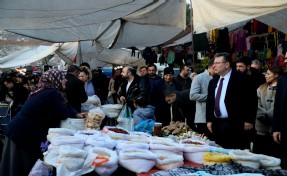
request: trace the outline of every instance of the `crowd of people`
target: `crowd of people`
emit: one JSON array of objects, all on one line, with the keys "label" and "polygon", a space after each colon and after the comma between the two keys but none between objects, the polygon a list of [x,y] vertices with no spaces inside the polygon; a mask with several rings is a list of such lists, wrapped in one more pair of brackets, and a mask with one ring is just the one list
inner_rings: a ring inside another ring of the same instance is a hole
[{"label": "crowd of people", "polygon": [[[190,68],[186,65],[180,66],[180,73],[176,76],[172,67],[166,67],[163,72],[163,78],[157,74],[157,65],[151,64],[139,68],[139,75],[134,67],[126,66],[121,69],[115,69],[110,80],[99,70],[91,70],[89,64],[84,63],[79,66],[71,65],[66,72],[55,69],[51,69],[33,79],[15,74],[4,75],[1,79],[0,94],[1,101],[5,100],[7,96],[13,100],[12,111],[12,119],[5,134],[4,146],[0,162],[0,175],[27,175],[37,159],[41,157],[39,146],[45,139],[49,128],[59,127],[60,121],[68,117],[77,118],[84,118],[85,114],[81,112],[81,104],[87,101],[89,96],[98,95],[102,105],[108,103],[124,103],[130,107],[135,118],[135,125],[146,119],[154,119],[164,126],[169,125],[171,121],[186,121],[192,130],[205,135],[223,148],[232,149],[250,149],[255,153],[270,155],[282,159],[282,167],[286,170],[287,140],[286,124],[287,111],[286,106],[287,102],[287,77],[278,66],[270,67],[263,73],[260,67],[260,62],[254,61],[246,57],[241,57],[233,61],[229,53],[218,53],[208,61],[205,71],[199,74],[190,74]],[[105,120],[101,126],[105,126]]]}]

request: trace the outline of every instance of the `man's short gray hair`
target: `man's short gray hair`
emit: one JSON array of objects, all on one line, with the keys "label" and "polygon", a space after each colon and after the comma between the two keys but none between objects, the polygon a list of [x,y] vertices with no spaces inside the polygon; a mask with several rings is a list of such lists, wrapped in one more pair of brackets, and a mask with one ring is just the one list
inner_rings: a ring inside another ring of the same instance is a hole
[{"label": "man's short gray hair", "polygon": [[257,65],[261,67],[262,64],[261,63],[259,60],[255,59],[254,61],[253,59],[251,64],[253,64]]}]

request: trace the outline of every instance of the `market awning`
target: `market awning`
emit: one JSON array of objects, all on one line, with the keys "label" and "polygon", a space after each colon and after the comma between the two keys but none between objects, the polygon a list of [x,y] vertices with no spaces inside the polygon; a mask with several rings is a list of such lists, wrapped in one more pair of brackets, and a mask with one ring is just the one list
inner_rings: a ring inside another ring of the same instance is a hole
[{"label": "market awning", "polygon": [[225,27],[234,24],[250,20],[254,18],[287,34],[287,27],[286,23],[287,19],[287,1],[285,0],[229,0],[210,0],[206,1],[200,0],[192,0],[193,13],[193,17],[194,33],[200,33],[207,32],[213,29]]},{"label": "market awning", "polygon": [[[73,64],[74,59],[77,55],[79,50],[78,42],[69,42],[65,43],[56,43],[50,46],[40,46],[32,48],[25,49],[11,54],[0,59],[0,68],[11,68],[32,63],[40,60],[45,58],[50,55],[54,55],[54,58],[58,58],[63,60],[69,64]],[[106,49],[98,51],[95,45],[93,45],[91,41],[85,41],[81,43],[80,48],[81,53],[79,54],[82,56],[77,58],[77,59],[81,58],[83,62],[89,62],[92,68],[101,67],[113,64],[116,65],[121,65],[125,64],[132,65],[140,65],[145,61],[140,54],[138,58],[137,50],[135,56],[131,56],[131,50],[127,49]]]},{"label": "market awning", "polygon": [[92,41],[96,45],[106,48],[112,46],[114,48],[150,46],[157,45],[163,43],[176,35],[180,32],[185,29],[186,17],[186,0],[123,0],[119,1],[109,0],[80,0],[27,0],[23,1],[11,0],[2,0],[0,3],[0,29],[35,38],[48,41],[55,42]]}]

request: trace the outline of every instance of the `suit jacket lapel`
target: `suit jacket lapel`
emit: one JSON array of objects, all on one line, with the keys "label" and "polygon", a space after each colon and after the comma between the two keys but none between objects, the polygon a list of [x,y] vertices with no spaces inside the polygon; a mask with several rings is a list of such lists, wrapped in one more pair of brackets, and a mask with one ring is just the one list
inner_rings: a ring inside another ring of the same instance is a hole
[{"label": "suit jacket lapel", "polygon": [[231,103],[229,103],[232,98],[232,92],[234,91],[231,91],[232,87],[233,87],[235,74],[235,70],[232,70],[228,84],[226,90],[225,100],[224,100],[226,107],[230,104]]},{"label": "suit jacket lapel", "polygon": [[212,95],[214,101],[215,99],[215,92],[218,82],[220,78],[219,76],[215,78],[213,79],[215,79],[214,84],[212,90],[212,94],[213,96]]},{"label": "suit jacket lapel", "polygon": [[133,88],[135,84],[136,83],[135,78],[134,78],[128,89],[127,94],[129,94],[132,87]]}]

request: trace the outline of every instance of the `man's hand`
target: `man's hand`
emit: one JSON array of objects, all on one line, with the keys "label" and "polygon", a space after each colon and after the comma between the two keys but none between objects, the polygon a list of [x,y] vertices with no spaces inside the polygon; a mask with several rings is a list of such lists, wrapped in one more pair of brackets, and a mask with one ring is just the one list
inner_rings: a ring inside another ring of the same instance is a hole
[{"label": "man's hand", "polygon": [[247,131],[253,129],[253,124],[246,122],[244,122],[244,130]]},{"label": "man's hand", "polygon": [[273,132],[273,138],[276,143],[280,144],[281,142],[281,132]]},{"label": "man's hand", "polygon": [[212,133],[213,133],[212,130],[212,122],[208,122],[207,125],[208,130]]},{"label": "man's hand", "polygon": [[82,113],[76,114],[77,119],[78,118],[86,118],[87,117],[87,113],[85,112],[86,113]]},{"label": "man's hand", "polygon": [[125,102],[126,100],[124,96],[121,96],[120,99],[121,102]]}]

